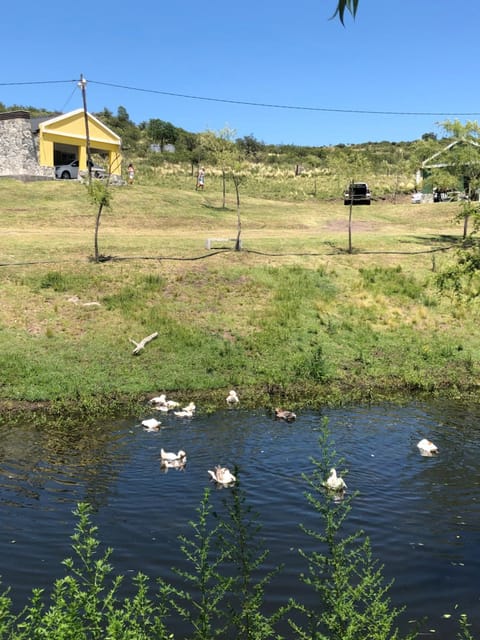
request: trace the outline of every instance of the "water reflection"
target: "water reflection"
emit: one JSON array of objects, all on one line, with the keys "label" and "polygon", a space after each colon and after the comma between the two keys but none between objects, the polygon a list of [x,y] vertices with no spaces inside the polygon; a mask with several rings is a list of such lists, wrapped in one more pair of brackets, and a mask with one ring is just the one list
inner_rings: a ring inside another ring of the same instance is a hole
[{"label": "water reflection", "polygon": [[[435,627],[437,639],[455,636],[454,618],[466,611],[474,624],[473,632],[480,630],[480,590],[478,586],[480,527],[480,410],[479,406],[440,402],[405,406],[354,407],[297,414],[296,422],[275,421],[269,411],[246,412],[236,408],[204,417],[200,411],[192,420],[164,415],[160,432],[146,433],[139,423],[150,414],[118,420],[87,429],[78,424],[66,430],[30,425],[0,428],[0,501],[3,516],[0,527],[1,572],[5,584],[14,586],[15,597],[24,602],[32,586],[50,586],[52,577],[62,575],[61,560],[70,554],[69,539],[74,527],[72,511],[78,501],[87,500],[95,507],[102,541],[115,549],[113,563],[121,573],[140,570],[149,575],[170,577],[172,565],[184,568],[177,537],[189,534],[189,523],[207,485],[214,487],[207,471],[218,466],[238,469],[250,504],[259,515],[266,547],[270,549],[269,568],[284,563],[286,567],[267,594],[273,608],[291,594],[305,595],[305,588],[298,582],[299,564],[298,548],[310,545],[300,533],[298,524],[315,527],[319,522],[306,503],[302,475],[312,470],[311,456],[318,453],[318,431],[327,416],[337,452],[346,460],[348,491],[359,490],[345,532],[363,529],[371,538],[374,555],[384,564],[386,579],[395,578],[392,595],[395,605],[407,604],[406,619],[430,617],[424,631]],[[189,462],[181,469],[162,469],[161,449],[172,452],[185,451]],[[415,445],[425,436],[437,444],[440,452],[437,457],[423,458]],[[220,509],[227,489],[212,492],[216,508]]]}]

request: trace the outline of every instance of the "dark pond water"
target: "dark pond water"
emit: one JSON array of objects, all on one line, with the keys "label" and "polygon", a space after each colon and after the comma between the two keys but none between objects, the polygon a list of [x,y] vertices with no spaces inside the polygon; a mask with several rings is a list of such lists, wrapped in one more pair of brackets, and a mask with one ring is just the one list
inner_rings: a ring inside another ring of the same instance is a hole
[{"label": "dark pond water", "polygon": [[[395,580],[391,593],[393,603],[408,607],[400,620],[403,631],[411,620],[429,617],[420,627],[424,635],[450,640],[458,630],[454,622],[462,612],[469,616],[474,634],[480,634],[480,407],[440,402],[403,406],[389,405],[345,408],[301,413],[293,424],[278,423],[265,411],[226,410],[209,416],[198,414],[190,420],[161,415],[162,430],[148,434],[139,425],[140,419],[154,415],[148,408],[144,415],[118,420],[86,430],[80,425],[66,434],[35,427],[36,423],[0,428],[0,572],[4,585],[10,585],[17,607],[24,605],[33,587],[50,587],[52,579],[64,574],[60,561],[71,554],[70,539],[76,521],[71,512],[79,501],[89,501],[96,509],[95,519],[102,542],[114,548],[113,563],[120,573],[143,571],[153,577],[160,575],[171,577],[171,566],[183,567],[177,536],[190,534],[189,523],[209,481],[208,470],[218,463],[239,466],[248,501],[259,515],[266,547],[271,550],[267,567],[285,563],[285,569],[267,592],[272,606],[292,595],[301,596],[306,590],[297,579],[301,567],[296,549],[310,545],[297,524],[313,525],[319,521],[303,497],[305,486],[300,476],[312,468],[310,457],[317,455],[319,432],[323,418],[327,417],[337,453],[346,459],[349,490],[359,490],[348,524],[352,530],[363,529],[370,536],[374,554],[384,565],[384,577]],[[162,472],[159,461],[160,448],[187,451],[189,461],[185,470]],[[421,457],[415,443],[426,436],[440,447],[438,457]],[[213,501],[221,505],[226,489],[213,492]]]}]

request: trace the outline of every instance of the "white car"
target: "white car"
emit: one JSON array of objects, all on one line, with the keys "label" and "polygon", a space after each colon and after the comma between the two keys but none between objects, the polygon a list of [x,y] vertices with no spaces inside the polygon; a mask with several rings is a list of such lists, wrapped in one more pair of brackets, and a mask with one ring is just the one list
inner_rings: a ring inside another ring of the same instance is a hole
[{"label": "white car", "polygon": [[416,192],[412,194],[411,202],[414,204],[418,204],[422,203],[422,193]]},{"label": "white car", "polygon": [[[79,160],[74,160],[68,164],[55,166],[55,177],[58,179],[75,179],[78,177],[79,165]],[[96,178],[101,178],[106,176],[106,172],[103,168],[93,164],[92,169],[92,176]]]}]

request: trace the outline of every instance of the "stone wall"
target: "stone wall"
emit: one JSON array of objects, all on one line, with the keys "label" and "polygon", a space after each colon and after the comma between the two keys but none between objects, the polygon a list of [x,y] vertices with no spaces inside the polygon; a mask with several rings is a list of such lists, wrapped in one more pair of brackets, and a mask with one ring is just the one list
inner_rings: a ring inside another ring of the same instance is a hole
[{"label": "stone wall", "polygon": [[38,162],[38,151],[35,137],[32,132],[29,112],[25,111],[10,112],[0,113],[0,177],[9,177],[27,181],[35,180],[55,179],[54,167],[41,167]]}]

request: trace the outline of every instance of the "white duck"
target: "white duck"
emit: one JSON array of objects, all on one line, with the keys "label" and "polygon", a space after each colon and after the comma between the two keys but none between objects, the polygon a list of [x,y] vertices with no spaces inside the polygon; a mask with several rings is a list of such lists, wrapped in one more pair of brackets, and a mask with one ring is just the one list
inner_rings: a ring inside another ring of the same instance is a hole
[{"label": "white duck", "polygon": [[146,419],[141,422],[141,423],[145,430],[150,431],[158,431],[160,427],[161,424],[162,423],[154,418],[149,418],[151,419]]},{"label": "white duck", "polygon": [[184,417],[189,418],[193,417],[196,407],[194,403],[190,402],[187,406],[178,411],[174,411],[174,415],[178,417]]},{"label": "white duck", "polygon": [[434,443],[429,440],[424,438],[418,442],[417,446],[421,454],[425,456],[431,456],[438,453],[438,447]]},{"label": "white duck", "polygon": [[235,405],[239,403],[239,398],[235,390],[230,390],[228,395],[226,399],[227,405],[231,406]]},{"label": "white duck", "polygon": [[342,477],[338,476],[335,468],[330,469],[330,474],[328,478],[322,484],[329,490],[339,492],[344,490],[347,486],[345,482]]},{"label": "white duck", "polygon": [[161,450],[161,460],[164,461],[168,461],[170,462],[186,458],[186,452],[182,450],[180,450],[176,453],[172,452],[166,452],[162,447]]},{"label": "white duck", "polygon": [[171,452],[166,452],[162,447],[161,452],[161,466],[165,468],[173,468],[182,469],[186,465],[187,457],[186,452],[180,449],[177,453]]},{"label": "white duck", "polygon": [[183,470],[186,465],[187,459],[186,457],[181,459],[172,461],[162,461],[161,464],[161,468],[166,470],[171,469]]},{"label": "white duck", "polygon": [[218,465],[212,470],[207,470],[212,479],[219,484],[226,486],[226,485],[230,485],[236,482],[236,477],[230,472],[228,468],[219,466]]},{"label": "white duck", "polygon": [[295,420],[296,418],[296,414],[292,411],[279,408],[275,408],[275,418],[281,420],[283,420],[287,422],[291,422]]},{"label": "white duck", "polygon": [[161,412],[166,413],[173,411],[173,410],[181,405],[177,402],[172,400],[164,400],[166,401],[162,404],[155,404],[154,407],[156,410]]},{"label": "white duck", "polygon": [[166,395],[164,394],[159,395],[161,396],[152,397],[154,398],[150,399],[149,404],[156,406],[164,406],[166,403]]}]

